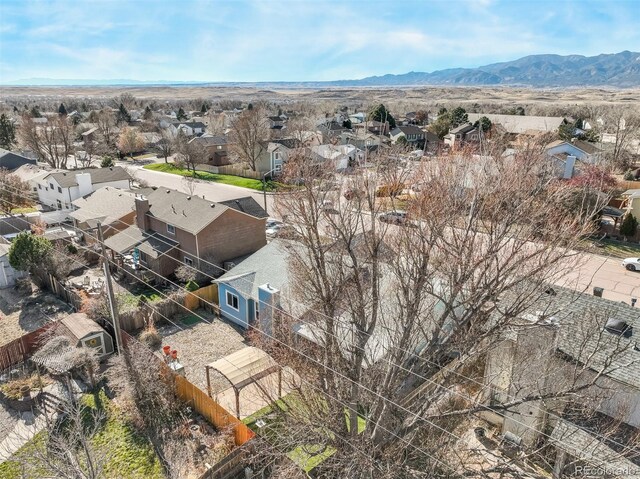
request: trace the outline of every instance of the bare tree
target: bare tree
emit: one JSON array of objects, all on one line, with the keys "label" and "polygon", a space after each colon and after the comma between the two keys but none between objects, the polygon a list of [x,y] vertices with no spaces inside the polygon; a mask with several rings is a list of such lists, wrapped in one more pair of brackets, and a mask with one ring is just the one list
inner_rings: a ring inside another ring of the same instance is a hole
[{"label": "bare tree", "polygon": [[20,140],[22,144],[36,153],[40,159],[55,168],[67,168],[67,162],[74,150],[73,146],[74,132],[73,125],[66,116],[55,115],[47,118],[47,123],[38,123],[29,115],[24,115],[20,127],[18,131]]},{"label": "bare tree", "polygon": [[145,145],[144,138],[139,134],[137,130],[129,127],[124,127],[121,131],[118,140],[118,148],[123,155],[131,154],[135,152],[139,152],[143,150]]},{"label": "bare tree", "polygon": [[172,155],[174,151],[174,138],[164,129],[161,134],[161,140],[157,144],[157,149],[164,159],[166,164],[168,162],[168,157]]},{"label": "bare tree", "polygon": [[111,109],[105,108],[97,113],[96,118],[96,124],[103,139],[104,145],[107,149],[113,149],[115,146],[117,130],[115,115]]},{"label": "bare tree", "polygon": [[196,185],[196,179],[192,176],[185,177],[187,176],[183,177],[181,182],[182,182],[183,189],[188,195],[193,196],[195,191]]},{"label": "bare tree", "polygon": [[187,169],[192,171],[194,177],[196,174],[196,165],[206,162],[206,151],[196,143],[187,137],[180,130],[175,140],[175,148],[177,160],[183,162]]},{"label": "bare tree", "polygon": [[[305,186],[277,199],[279,211],[294,219],[300,242],[288,249],[290,286],[282,300],[283,311],[274,312],[273,339],[257,333],[254,338],[280,361],[293,367],[307,383],[298,393],[300,408],[318,415],[310,422],[287,421],[290,440],[324,444],[337,450],[318,472],[329,474],[330,467],[349,472],[347,477],[419,477],[416,471],[423,470],[423,477],[464,471],[466,466],[456,454],[457,435],[453,432],[459,423],[484,407],[471,389],[458,399],[451,391],[451,375],[457,372],[483,380],[469,371],[482,370],[481,360],[501,340],[499,335],[539,300],[541,294],[576,263],[574,248],[593,227],[591,222],[567,209],[556,207],[575,191],[556,179],[545,156],[531,149],[505,161],[499,149],[479,158],[471,155],[434,160],[423,165],[414,180],[428,185],[406,205],[412,222],[398,227],[376,219],[383,206],[375,194],[391,167],[402,168],[383,157],[376,158],[374,171],[358,171],[350,180],[350,187],[362,192],[348,200],[340,192],[317,187],[318,169],[309,158],[291,158],[285,174],[307,179]],[[584,390],[582,381],[565,382],[553,397],[572,397]],[[292,326],[306,323],[308,343],[291,334]],[[285,311],[301,311],[300,305],[306,305],[304,316],[289,316]],[[539,401],[539,394],[520,398],[522,402]],[[354,447],[366,453],[361,460],[354,453]],[[464,380],[452,386],[465,392]],[[424,386],[429,386],[424,394],[411,394]],[[334,212],[322,207],[331,200]],[[321,430],[310,428],[309,424],[322,424]],[[363,431],[359,417],[366,423]]]},{"label": "bare tree", "polygon": [[16,208],[24,208],[33,206],[36,202],[32,199],[32,193],[31,188],[28,183],[23,181],[17,176],[12,174],[6,169],[0,167],[0,211],[6,215]]},{"label": "bare tree", "polygon": [[232,159],[245,165],[254,172],[257,168],[257,163],[260,157],[265,150],[265,142],[269,137],[269,125],[266,116],[266,111],[261,107],[254,107],[253,109],[244,111],[231,120],[231,138],[230,151]]}]

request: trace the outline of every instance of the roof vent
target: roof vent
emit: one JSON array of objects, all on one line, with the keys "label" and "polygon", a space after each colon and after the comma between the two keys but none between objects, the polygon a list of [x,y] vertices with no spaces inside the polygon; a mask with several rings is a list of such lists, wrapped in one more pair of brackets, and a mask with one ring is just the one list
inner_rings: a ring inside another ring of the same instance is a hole
[{"label": "roof vent", "polygon": [[167,188],[166,193],[169,194],[170,192],[169,188],[168,190]]},{"label": "roof vent", "polygon": [[610,318],[607,322],[605,326],[605,330],[612,334],[625,337],[626,338],[630,338],[633,332],[633,328],[624,321],[619,319],[614,318]]},{"label": "roof vent", "polygon": [[554,296],[557,294],[555,290],[553,288],[549,287],[544,292],[549,295]]},{"label": "roof vent", "polygon": [[191,200],[191,196],[187,196],[187,200]]},{"label": "roof vent", "polygon": [[212,208],[216,207],[215,206],[215,203],[211,203],[210,206]]},{"label": "roof vent", "polygon": [[598,287],[594,287],[593,290],[593,295],[597,297],[601,297],[603,296],[604,288]]}]

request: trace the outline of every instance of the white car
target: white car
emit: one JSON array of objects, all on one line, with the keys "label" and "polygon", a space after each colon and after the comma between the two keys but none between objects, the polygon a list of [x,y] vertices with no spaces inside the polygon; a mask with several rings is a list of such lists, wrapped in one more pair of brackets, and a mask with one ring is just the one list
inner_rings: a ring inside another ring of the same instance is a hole
[{"label": "white car", "polygon": [[265,225],[265,232],[268,237],[273,237],[277,236],[277,235],[284,225],[284,223],[280,221],[273,218],[268,218]]},{"label": "white car", "polygon": [[632,271],[640,271],[640,258],[634,257],[636,258],[627,258],[622,261],[622,266],[624,266],[627,270]]}]

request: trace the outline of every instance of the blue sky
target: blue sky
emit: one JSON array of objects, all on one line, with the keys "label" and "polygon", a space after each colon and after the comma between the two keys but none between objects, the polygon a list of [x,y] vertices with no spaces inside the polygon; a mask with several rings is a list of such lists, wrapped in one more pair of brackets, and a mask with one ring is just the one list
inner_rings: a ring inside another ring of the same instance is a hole
[{"label": "blue sky", "polygon": [[376,1],[356,0],[226,0],[115,0],[103,1],[81,0],[1,0],[0,5],[0,83],[24,78],[228,81],[288,81],[354,79],[377,74],[428,71],[459,66],[472,67],[538,53],[579,54],[590,55],[640,49],[640,0],[475,0],[471,1],[395,0]]}]

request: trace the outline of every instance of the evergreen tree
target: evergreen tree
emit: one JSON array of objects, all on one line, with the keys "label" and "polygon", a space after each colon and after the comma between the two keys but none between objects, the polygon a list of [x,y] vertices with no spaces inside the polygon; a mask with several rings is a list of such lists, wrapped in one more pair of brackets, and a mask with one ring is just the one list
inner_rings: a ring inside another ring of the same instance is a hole
[{"label": "evergreen tree", "polygon": [[0,117],[0,147],[9,150],[11,149],[15,142],[16,137],[15,134],[15,126],[11,120],[3,113]]},{"label": "evergreen tree", "polygon": [[249,103],[247,107],[248,110],[253,110],[253,104],[251,103]]},{"label": "evergreen tree", "polygon": [[34,118],[39,118],[42,116],[37,106],[33,106],[30,111],[30,115]]},{"label": "evergreen tree", "polygon": [[128,123],[131,121],[131,117],[129,113],[125,107],[121,102],[116,117],[117,123]]},{"label": "evergreen tree", "polygon": [[463,124],[468,122],[468,115],[465,109],[461,107],[458,107],[452,110],[450,114],[451,126],[455,128]]},{"label": "evergreen tree", "polygon": [[207,105],[204,102],[201,107],[201,113],[203,113],[203,114],[207,113],[208,109]]},{"label": "evergreen tree", "polygon": [[486,132],[490,130],[492,125],[491,121],[485,116],[482,116],[479,120],[474,123],[474,127],[478,127],[482,130],[480,131]]},{"label": "evergreen tree", "polygon": [[620,226],[620,233],[628,238],[635,236],[638,225],[638,221],[633,215],[629,213],[629,214],[625,215],[622,222]]},{"label": "evergreen tree", "polygon": [[66,108],[63,103],[61,103],[58,109],[58,111],[59,115],[64,116],[65,116],[68,114]]},{"label": "evergreen tree", "polygon": [[42,236],[35,235],[25,232],[21,232],[13,241],[9,250],[8,256],[9,262],[14,269],[21,271],[33,271],[44,266],[52,253],[53,249],[52,243],[47,239]]},{"label": "evergreen tree", "polygon": [[182,107],[180,107],[176,115],[176,118],[181,121],[184,120],[185,120],[188,118],[185,112]]},{"label": "evergreen tree", "polygon": [[379,104],[370,111],[368,116],[369,120],[377,121],[383,123],[388,122],[391,129],[395,128],[396,124],[395,120],[392,115],[391,115],[383,104]]},{"label": "evergreen tree", "polygon": [[350,119],[348,119],[343,121],[342,125],[344,128],[351,129],[352,127],[352,123]]},{"label": "evergreen tree", "polygon": [[152,120],[153,118],[153,113],[149,105],[147,105],[144,112],[143,117],[146,120]]}]

